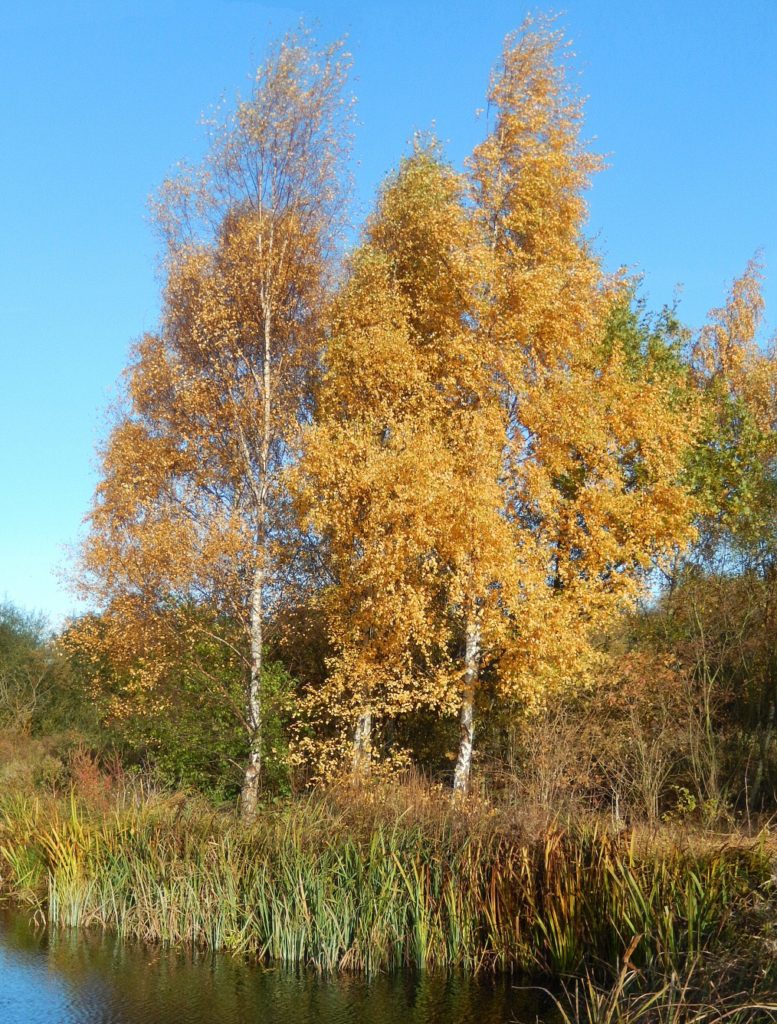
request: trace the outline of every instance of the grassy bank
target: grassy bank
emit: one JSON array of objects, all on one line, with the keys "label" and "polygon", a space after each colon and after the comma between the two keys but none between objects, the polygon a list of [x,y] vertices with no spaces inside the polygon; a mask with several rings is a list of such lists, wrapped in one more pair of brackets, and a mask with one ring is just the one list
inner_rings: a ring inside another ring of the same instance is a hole
[{"label": "grassy bank", "polygon": [[404,966],[516,971],[534,977],[556,978],[589,971],[602,980],[617,977],[627,953],[629,965],[647,975],[665,977],[691,961],[724,955],[769,915],[773,850],[769,838],[734,842],[699,837],[637,836],[591,823],[551,827],[531,836],[516,818],[483,807],[453,808],[441,798],[402,803],[373,793],[345,798],[313,797],[269,810],[249,829],[231,815],[179,797],[116,797],[95,807],[82,799],[17,794],[4,797],[0,806],[0,874],[3,892],[53,925],[109,928],[122,937],[224,950],[327,970],[376,971]]}]

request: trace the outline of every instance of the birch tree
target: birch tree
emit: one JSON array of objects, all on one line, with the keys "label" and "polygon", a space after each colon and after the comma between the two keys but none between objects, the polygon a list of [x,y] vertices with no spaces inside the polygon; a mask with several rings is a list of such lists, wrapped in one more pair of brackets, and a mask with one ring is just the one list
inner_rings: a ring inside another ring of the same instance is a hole
[{"label": "birch tree", "polygon": [[[581,143],[582,108],[565,76],[564,37],[543,21],[508,38],[488,95],[494,125],[469,162],[473,193],[483,237],[491,252],[487,290],[489,309],[481,317],[481,331],[492,340],[506,419],[501,476],[505,516],[514,530],[518,588],[511,602],[512,628],[501,650],[492,651],[498,663],[497,688],[503,697],[536,704],[550,689],[584,680],[596,655],[595,635],[640,592],[641,582],[654,561],[691,537],[691,502],[681,482],[684,453],[693,430],[688,406],[676,398],[676,385],[646,353],[636,368],[610,324],[612,311],[622,299],[626,281],[606,276],[583,234],[587,213],[584,192],[600,161]],[[458,791],[469,785],[478,663],[485,655],[476,630],[468,646],[474,656],[465,670],[461,701],[461,742],[454,783]]]},{"label": "birch tree", "polygon": [[597,658],[595,637],[640,591],[640,582],[656,559],[689,537],[691,502],[680,481],[691,421],[676,384],[647,353],[636,361],[611,326],[629,283],[606,275],[584,239],[585,187],[599,163],[580,143],[581,109],[565,82],[558,34],[542,24],[508,40],[489,95],[494,127],[471,158],[469,184],[430,151],[416,151],[384,189],[334,316],[315,428],[309,436],[302,468],[305,511],[331,555],[335,582],[324,594],[334,650],[332,677],[318,699],[353,724],[354,764],[363,764],[371,723],[422,706],[459,714],[460,740],[454,775],[455,791],[469,788],[478,694],[485,678],[503,698],[537,705],[552,689],[588,680]]},{"label": "birch tree", "polygon": [[[306,35],[288,36],[258,71],[251,95],[225,120],[211,125],[209,154],[198,168],[186,168],[164,184],[154,207],[164,241],[164,302],[160,330],[137,343],[127,372],[124,407],[101,454],[102,468],[83,554],[83,582],[128,637],[135,630],[135,651],[164,643],[165,623],[173,628],[183,608],[203,606],[241,626],[240,652],[246,667],[246,700],[241,711],[249,748],[241,799],[244,816],[254,815],[260,786],[262,754],[262,683],[268,619],[279,594],[278,550],[293,547],[293,527],[281,474],[298,447],[300,426],[308,413],[311,374],[315,367],[319,311],[330,283],[346,195],[343,161],[348,152],[350,105],[342,95],[349,61],[340,43],[318,51]],[[154,657],[149,657],[141,685],[154,686]]]},{"label": "birch tree", "polygon": [[505,621],[505,604],[516,590],[512,533],[501,512],[500,465],[505,426],[488,338],[477,333],[487,254],[466,201],[466,181],[443,161],[435,144],[419,145],[384,188],[351,267],[350,278],[335,305],[316,417],[297,478],[301,508],[325,545],[334,580],[322,595],[334,653],[328,685],[312,697],[329,717],[336,714],[353,729],[352,766],[359,774],[369,767],[372,725],[423,706],[449,713],[456,702],[461,664],[468,678],[479,659],[480,634],[484,631],[492,642]]}]

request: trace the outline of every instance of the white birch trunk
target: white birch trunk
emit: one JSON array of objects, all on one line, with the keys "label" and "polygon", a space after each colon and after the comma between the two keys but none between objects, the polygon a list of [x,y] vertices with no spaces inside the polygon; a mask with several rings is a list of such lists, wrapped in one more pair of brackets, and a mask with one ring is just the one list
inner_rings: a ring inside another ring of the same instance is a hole
[{"label": "white birch trunk", "polygon": [[371,758],[371,737],[372,715],[370,711],[362,711],[359,716],[355,727],[352,750],[352,768],[354,777],[362,777],[369,774]]},{"label": "white birch trunk", "polygon": [[475,692],[479,676],[481,639],[479,622],[473,617],[467,621],[465,640],[465,660],[464,683],[460,716],[460,739],[458,756],[454,774],[453,788],[455,793],[465,794],[469,790],[471,777],[471,766],[474,737],[474,706]]},{"label": "white birch trunk", "polygon": [[251,652],[250,675],[247,698],[247,703],[249,738],[249,755],[244,777],[241,795],[241,813],[244,819],[251,820],[256,814],[261,782],[262,704],[261,691],[263,664],[263,572],[259,570],[255,578],[252,593],[250,621],[250,646]]},{"label": "white birch trunk", "polygon": [[256,492],[257,550],[259,564],[255,574],[251,598],[250,621],[250,647],[251,653],[250,676],[247,699],[247,715],[249,734],[249,755],[241,795],[241,814],[246,821],[255,818],[261,785],[262,751],[262,703],[263,635],[266,527],[268,484],[272,422],[272,387],[271,366],[272,320],[271,311],[265,292],[262,297],[263,315],[262,426],[260,454],[260,467],[261,477]]}]

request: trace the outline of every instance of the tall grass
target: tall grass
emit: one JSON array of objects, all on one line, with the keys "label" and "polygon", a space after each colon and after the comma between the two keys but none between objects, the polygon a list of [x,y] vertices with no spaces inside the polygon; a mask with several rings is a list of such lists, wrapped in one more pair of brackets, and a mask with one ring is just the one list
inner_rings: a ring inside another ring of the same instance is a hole
[{"label": "tall grass", "polygon": [[735,915],[746,915],[757,893],[770,879],[770,853],[765,843],[697,848],[642,843],[593,825],[549,829],[532,839],[508,822],[484,816],[474,822],[449,808],[417,814],[401,809],[362,812],[316,797],[269,811],[251,828],[202,806],[160,799],[126,803],[97,813],[79,801],[15,796],[0,802],[0,888],[59,926],[108,928],[125,938],[228,950],[282,962],[368,972],[405,966],[503,970],[555,977],[592,970],[602,979],[617,976],[629,946],[632,968],[663,975],[727,942]]},{"label": "tall grass", "polygon": [[638,972],[633,969],[627,959],[612,986],[602,987],[589,975],[563,987],[562,995],[549,994],[556,1007],[558,1024],[725,1024],[764,1024],[777,1021],[777,1003],[772,996],[767,1002],[752,992],[740,991],[721,992],[719,983],[709,977],[699,978],[696,963],[690,962],[682,976],[674,973],[645,989]]}]

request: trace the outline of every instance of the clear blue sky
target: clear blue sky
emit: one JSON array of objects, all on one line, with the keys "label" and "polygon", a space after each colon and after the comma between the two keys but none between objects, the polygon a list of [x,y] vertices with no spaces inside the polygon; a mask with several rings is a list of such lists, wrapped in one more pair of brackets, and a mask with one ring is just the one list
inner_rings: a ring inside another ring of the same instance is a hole
[{"label": "clear blue sky", "polygon": [[[104,431],[104,414],[133,338],[155,325],[158,303],[154,238],[146,219],[146,199],[178,159],[198,156],[203,141],[198,116],[220,98],[244,89],[268,42],[305,17],[325,40],[347,31],[355,57],[360,126],[356,144],[358,194],[365,205],[383,176],[394,167],[414,129],[435,128],[458,164],[482,131],[473,113],[482,105],[488,76],[504,35],[519,25],[529,6],[493,0],[314,2],[281,7],[236,0],[126,2],[76,0],[6,5],[0,34],[0,85],[3,137],[0,183],[0,596],[58,618],[76,606],[54,575],[65,559],[65,546],[76,542],[95,482],[94,447]],[[565,0],[563,25],[572,38],[588,104],[587,128],[611,163],[591,193],[591,228],[610,267],[626,264],[644,272],[647,300],[658,307],[681,285],[681,315],[696,326],[758,247],[766,256],[769,323],[777,320],[777,0]]]}]

